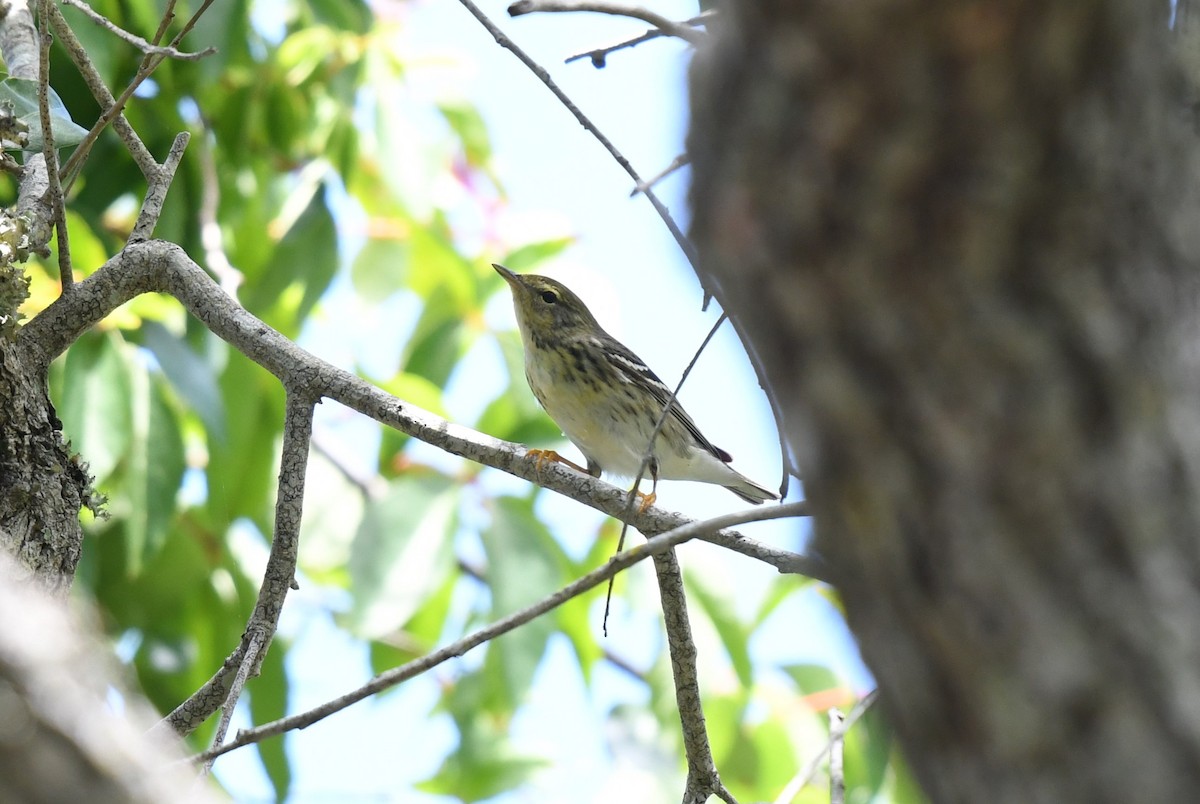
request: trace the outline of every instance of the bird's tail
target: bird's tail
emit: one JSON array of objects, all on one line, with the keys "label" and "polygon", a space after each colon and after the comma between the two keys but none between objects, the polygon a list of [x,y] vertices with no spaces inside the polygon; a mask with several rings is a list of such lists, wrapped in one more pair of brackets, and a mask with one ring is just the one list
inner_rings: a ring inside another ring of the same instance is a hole
[{"label": "bird's tail", "polygon": [[730,469],[736,476],[738,482],[724,486],[746,502],[757,505],[769,500],[779,500],[779,495],[744,476],[734,470]]}]

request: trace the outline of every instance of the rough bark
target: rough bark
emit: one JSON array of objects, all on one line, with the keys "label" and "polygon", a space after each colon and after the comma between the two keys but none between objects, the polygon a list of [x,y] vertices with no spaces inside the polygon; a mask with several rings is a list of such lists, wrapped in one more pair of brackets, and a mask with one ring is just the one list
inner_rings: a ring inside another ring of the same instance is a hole
[{"label": "rough bark", "polygon": [[78,518],[81,507],[90,500],[90,484],[85,470],[63,442],[61,428],[48,398],[44,371],[30,371],[21,352],[10,342],[0,337],[0,547],[0,551],[18,558],[28,575],[38,578],[46,588],[63,595],[69,590],[81,552],[82,534]]},{"label": "rough bark", "polygon": [[702,275],[760,359],[815,512],[819,551],[828,559],[847,612],[914,769],[931,795],[939,801],[1187,801],[1200,787],[1200,514],[1197,507],[1198,416],[1195,263],[1200,250],[1196,137],[1179,96],[1189,90],[1175,69],[1167,3],[880,0],[799,3],[743,1],[728,7],[712,45],[698,53],[692,76],[693,235],[702,255]]}]

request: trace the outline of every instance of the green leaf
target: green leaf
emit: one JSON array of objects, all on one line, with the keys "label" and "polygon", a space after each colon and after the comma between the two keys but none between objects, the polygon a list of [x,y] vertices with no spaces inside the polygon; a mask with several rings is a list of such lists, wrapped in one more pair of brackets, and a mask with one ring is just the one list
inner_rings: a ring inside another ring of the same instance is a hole
[{"label": "green leaf", "polygon": [[129,573],[136,575],[141,572],[144,562],[155,555],[161,548],[174,512],[176,496],[184,473],[184,450],[177,419],[164,398],[161,386],[153,381],[143,366],[135,366],[131,372],[132,435],[126,465],[123,503],[126,528]]},{"label": "green leaf", "polygon": [[222,441],[210,439],[208,443],[209,460],[206,469],[208,499],[206,505],[214,522],[227,523],[244,516],[250,518],[264,532],[270,532],[271,512],[278,462],[277,440],[282,429],[284,393],[277,380],[240,353],[232,352],[220,382],[223,404],[231,413],[227,420],[228,438]]},{"label": "green leaf", "polygon": [[182,338],[178,337],[157,321],[145,321],[142,327],[143,345],[153,353],[166,377],[182,397],[201,419],[210,437],[223,441],[226,435],[225,410],[221,397],[216,375],[211,364],[195,353]]},{"label": "green leaf", "polygon": [[274,305],[290,285],[297,284],[303,286],[303,296],[290,323],[297,328],[326,290],[338,266],[338,242],[336,226],[326,201],[326,194],[321,187],[313,194],[308,204],[274,249],[260,279],[247,295],[246,307],[253,309],[265,309]]},{"label": "green leaf", "polygon": [[388,642],[372,641],[370,648],[370,658],[373,671],[377,674],[389,669],[400,666],[432,651],[437,645],[444,631],[454,593],[461,578],[456,573],[450,572],[446,576],[441,586],[426,596],[420,607],[405,625],[399,634],[388,636]]},{"label": "green leaf", "polygon": [[[488,583],[492,593],[491,620],[498,620],[535,602],[554,591],[562,581],[560,570],[542,547],[542,540],[552,538],[544,526],[534,515],[531,500],[502,496],[495,501],[492,525],[482,535],[488,562]],[[534,620],[492,641],[485,659],[484,675],[488,696],[486,705],[500,711],[510,711],[523,697],[541,660],[554,625],[550,618],[543,617]]]},{"label": "green leaf", "polygon": [[495,716],[485,705],[489,671],[485,670],[462,677],[445,695],[443,702],[458,728],[460,737],[458,746],[444,761],[434,777],[418,785],[423,791],[454,796],[465,802],[481,801],[512,789],[525,782],[533,771],[545,763],[539,760],[518,755],[512,747],[508,732],[509,718]]},{"label": "green leaf", "polygon": [[499,263],[515,273],[522,273],[534,267],[541,262],[559,254],[575,242],[575,237],[563,237],[524,245],[510,252],[501,259]]},{"label": "green leaf", "polygon": [[349,620],[353,629],[360,635],[373,639],[397,631],[417,612],[431,592],[441,586],[455,564],[450,536],[455,526],[455,515],[460,489],[453,480],[442,475],[409,473],[391,482],[387,494],[368,503],[351,551],[349,566],[354,603]]},{"label": "green leaf", "polygon": [[803,695],[810,695],[836,689],[842,686],[836,674],[826,666],[808,664],[784,665],[781,669],[790,675]]},{"label": "green leaf", "polygon": [[468,165],[476,166],[484,164],[491,158],[491,146],[486,124],[482,116],[476,108],[463,104],[443,104],[438,107],[444,118],[461,141]]},{"label": "green leaf", "polygon": [[526,781],[532,772],[547,764],[542,760],[518,756],[513,751],[505,734],[490,734],[487,738],[467,739],[465,732],[459,745],[443,762],[437,773],[430,779],[415,786],[426,793],[452,796],[464,802],[474,802],[488,799],[515,788]]},{"label": "green leaf", "polygon": [[[43,143],[38,100],[38,81],[9,77],[0,82],[0,102],[10,102],[17,117],[29,127],[28,143],[23,150],[34,152],[41,151]],[[79,144],[87,135],[87,130],[74,123],[64,104],[54,90],[50,88],[47,101],[55,148],[61,149]]]},{"label": "green leaf", "polygon": [[705,587],[701,581],[693,575],[685,576],[685,584],[691,597],[697,601],[710,619],[728,654],[734,669],[743,688],[748,689],[753,685],[753,669],[749,654],[749,632],[737,619],[734,613],[734,601],[721,598],[714,592]]},{"label": "green leaf", "polygon": [[129,401],[131,390],[130,368],[120,352],[123,343],[118,335],[110,333],[105,335],[91,334],[81,337],[67,352],[62,399],[57,408],[72,446],[88,464],[98,484],[108,478],[126,453],[131,439],[132,422]]},{"label": "green leaf", "polygon": [[371,236],[365,243],[354,259],[351,269],[351,280],[360,297],[370,301],[381,301],[402,289],[406,288],[405,279],[409,263],[410,249],[406,241],[393,237]]},{"label": "green leaf", "polygon": [[[874,706],[862,715],[846,734],[844,740],[844,769],[847,792],[854,791],[854,796],[867,800],[873,799],[885,781],[892,748],[892,730],[880,710]],[[850,712],[849,707],[842,711],[844,715]]]}]

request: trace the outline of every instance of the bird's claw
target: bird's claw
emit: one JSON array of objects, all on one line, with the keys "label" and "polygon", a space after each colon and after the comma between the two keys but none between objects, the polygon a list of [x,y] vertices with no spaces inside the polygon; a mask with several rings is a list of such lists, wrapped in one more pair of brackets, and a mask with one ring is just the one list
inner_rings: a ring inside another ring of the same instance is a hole
[{"label": "bird's claw", "polygon": [[587,470],[553,450],[539,449],[528,449],[525,456],[531,458],[535,461],[535,468],[540,472],[547,463],[561,463],[570,467],[582,473],[587,474]]}]

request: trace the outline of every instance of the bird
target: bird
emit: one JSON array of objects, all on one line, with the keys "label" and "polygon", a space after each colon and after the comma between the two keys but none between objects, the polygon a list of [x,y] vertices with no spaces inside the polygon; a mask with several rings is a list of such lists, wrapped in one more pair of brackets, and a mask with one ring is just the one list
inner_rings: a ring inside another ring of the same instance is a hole
[{"label": "bird", "polygon": [[536,461],[558,461],[596,478],[604,472],[621,477],[637,476],[649,451],[648,471],[652,480],[651,494],[642,496],[641,512],[655,501],[658,479],[695,481],[721,485],[750,504],[779,499],[779,495],[731,468],[732,455],[708,441],[679,402],[674,400],[651,449],[651,436],[673,392],[637,355],[606,332],[581,299],[559,281],[537,274],[517,274],[499,264],[492,265],[509,286],[524,350],[526,380],[540,405],[587,460],[584,468],[551,450],[527,450]]}]

